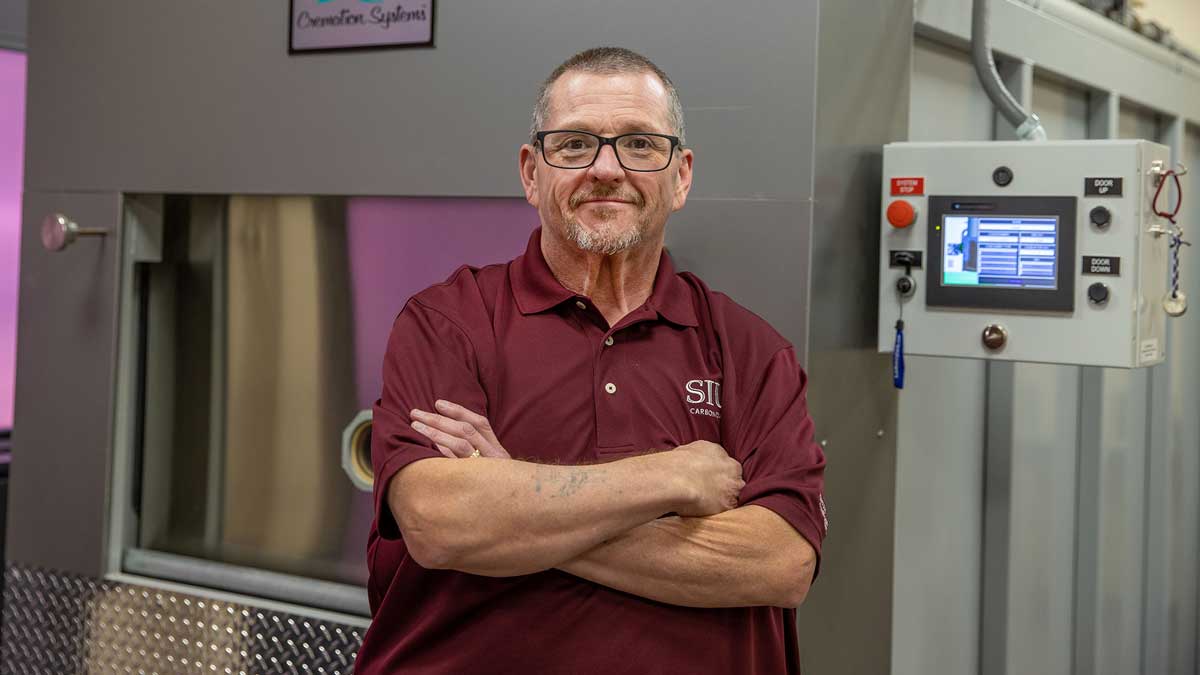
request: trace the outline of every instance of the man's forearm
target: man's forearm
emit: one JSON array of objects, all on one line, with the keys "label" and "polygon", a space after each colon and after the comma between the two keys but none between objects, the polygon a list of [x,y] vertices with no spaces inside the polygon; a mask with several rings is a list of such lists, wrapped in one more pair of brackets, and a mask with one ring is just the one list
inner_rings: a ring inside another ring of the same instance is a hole
[{"label": "man's forearm", "polygon": [[388,500],[412,555],[421,565],[493,576],[513,576],[549,569],[584,552],[617,535],[677,509],[688,497],[687,488],[676,476],[666,452],[597,465],[575,466],[542,465],[508,459],[473,458],[468,460],[435,458],[414,462],[397,473],[388,488]]},{"label": "man's forearm", "polygon": [[771,510],[756,506],[747,506],[703,518],[667,517],[636,527],[559,566],[564,571],[599,584],[653,600],[690,607],[733,607],[768,605],[794,608],[802,603],[812,579],[815,562],[814,550],[789,524]]}]

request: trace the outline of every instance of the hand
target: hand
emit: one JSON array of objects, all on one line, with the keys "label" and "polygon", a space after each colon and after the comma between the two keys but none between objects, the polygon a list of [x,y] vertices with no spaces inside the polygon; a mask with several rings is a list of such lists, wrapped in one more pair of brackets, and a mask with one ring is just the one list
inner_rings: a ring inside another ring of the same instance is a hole
[{"label": "hand", "polygon": [[681,516],[701,517],[718,514],[737,507],[741,490],[745,484],[742,478],[742,465],[728,454],[721,445],[701,440],[677,448],[670,453],[683,462],[683,475],[688,481],[692,497],[685,508],[676,512]]},{"label": "hand", "polygon": [[469,457],[477,450],[480,456],[487,457],[510,458],[509,454],[497,439],[487,418],[457,404],[442,400],[437,400],[434,407],[442,414],[433,413],[415,409],[410,412],[413,429],[430,439],[441,453],[449,458]]}]

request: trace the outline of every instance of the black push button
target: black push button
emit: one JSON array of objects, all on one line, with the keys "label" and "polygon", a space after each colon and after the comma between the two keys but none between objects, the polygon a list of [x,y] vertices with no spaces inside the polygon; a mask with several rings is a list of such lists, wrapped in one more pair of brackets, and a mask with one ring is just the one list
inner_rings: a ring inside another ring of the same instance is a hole
[{"label": "black push button", "polygon": [[1090,221],[1098,227],[1105,228],[1109,226],[1112,218],[1111,213],[1106,207],[1101,206],[1097,206],[1090,211]]},{"label": "black push button", "polygon": [[1090,285],[1087,292],[1089,301],[1093,304],[1098,305],[1103,305],[1107,303],[1110,295],[1109,288],[1105,284],[1097,282]]}]

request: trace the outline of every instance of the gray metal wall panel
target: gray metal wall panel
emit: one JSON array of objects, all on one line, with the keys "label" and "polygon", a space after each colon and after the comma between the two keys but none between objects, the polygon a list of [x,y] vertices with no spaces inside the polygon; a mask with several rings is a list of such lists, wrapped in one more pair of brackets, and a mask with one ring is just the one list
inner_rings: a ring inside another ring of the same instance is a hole
[{"label": "gray metal wall panel", "polygon": [[[988,389],[989,397],[979,407],[992,410],[991,421],[1006,420],[1004,433],[990,435],[1004,441],[987,451],[1005,455],[997,466],[1006,472],[999,484],[993,476],[985,505],[970,504],[967,513],[978,514],[984,507],[1004,524],[998,549],[989,550],[985,580],[991,578],[990,608],[979,597],[979,588],[972,589],[975,615],[966,615],[961,603],[953,614],[969,622],[975,617],[995,615],[1002,625],[983,624],[982,646],[977,641],[974,653],[983,653],[983,673],[1068,673],[1072,665],[1075,558],[1075,484],[1080,372],[1079,368],[1014,364],[1007,380]],[[948,444],[974,459],[969,470],[955,472],[963,478],[982,474],[982,417],[943,416],[934,425],[926,410],[942,398],[961,405],[962,388],[947,392],[946,382],[969,382],[982,402],[985,395],[982,365],[938,359],[910,359],[910,386],[901,399],[897,520],[902,524],[906,500],[926,507],[918,493],[904,482],[906,470],[916,475],[935,475],[932,465],[924,473],[908,462],[910,450]],[[912,108],[912,140],[990,138],[992,131],[991,106],[979,88],[966,53],[919,39],[915,56]],[[1090,102],[1084,91],[1055,79],[1036,77],[1031,95],[1053,138],[1087,138]],[[897,627],[897,635],[909,631],[903,640],[897,636],[895,652],[917,658],[944,658],[945,651],[918,649],[921,639],[911,627]],[[895,673],[928,671],[967,672],[965,663],[956,668],[916,661],[905,664],[897,659]],[[978,545],[980,520],[968,518],[960,523],[959,535]],[[919,601],[896,594],[896,607],[921,607]],[[961,483],[960,502],[980,498]],[[1119,479],[1120,487],[1132,490],[1136,475]],[[939,510],[949,506],[943,495],[936,504]],[[906,530],[898,526],[898,541],[906,539]],[[898,542],[897,567],[905,551]],[[1131,601],[1127,594],[1119,602]]]},{"label": "gray metal wall panel", "polygon": [[27,13],[28,9],[28,0],[1,0],[0,5],[0,48],[22,50],[26,48]]},{"label": "gray metal wall panel", "polygon": [[[925,675],[931,673],[978,673],[982,520],[983,456],[981,445],[985,415],[984,374],[983,362],[915,357],[908,359],[906,390],[900,395],[896,469],[895,578],[892,602],[896,612],[892,630],[892,675]],[[968,386],[947,386],[946,382],[965,382]]]},{"label": "gray metal wall panel", "polygon": [[[1161,109],[1200,110],[1200,68],[1183,57],[1161,50],[1157,59],[1114,42],[1106,36],[1066,22],[1047,12],[1040,11],[1029,5],[1039,4],[1038,0],[992,0],[991,5],[991,40],[994,50],[1000,55],[1017,55],[1088,86],[1116,91],[1144,105],[1154,105]],[[962,44],[969,39],[972,3],[959,0],[922,0],[915,17],[918,32],[938,36]],[[1068,5],[1073,0],[1051,0],[1056,5]],[[1087,16],[1089,10],[1076,6],[1071,8]],[[1089,14],[1090,19],[1102,18]]]},{"label": "gray metal wall panel", "polygon": [[[1039,364],[1016,364],[1013,369],[1010,442],[1011,473],[1007,509],[1008,522],[1007,587],[1006,674],[1069,675],[1071,666],[1075,525],[1075,487],[1079,368]],[[1003,405],[1005,401],[989,399],[988,406]]]},{"label": "gray metal wall panel", "polygon": [[[1036,672],[1048,675],[1067,675],[1071,670],[1074,602],[1076,498],[1075,485],[1080,371],[1079,367],[1013,363],[1003,386],[989,386],[988,409],[1005,408],[1003,414],[988,420],[1009,425],[1003,432],[1004,443],[989,444],[988,454],[1002,454],[1006,476],[988,476],[985,510],[996,509],[1004,525],[1000,538],[985,531],[985,589],[990,581],[1004,598],[985,595],[984,613],[996,610],[985,603],[996,602],[1003,611],[1003,632],[990,634],[985,621],[984,654],[998,654],[997,663],[986,663],[983,672],[1014,674]],[[1026,66],[1023,89],[1013,92],[1047,120],[1047,133],[1054,141],[1087,137],[1089,108],[1086,93],[1037,75]]]},{"label": "gray metal wall panel", "polygon": [[[1016,363],[987,365],[987,435],[984,450],[985,455],[981,635],[981,673],[992,675],[1027,672],[1030,667],[1045,673],[1066,673],[1071,663],[1070,628],[1073,603],[1070,582],[1073,571],[1075,493],[1067,487],[1074,484],[1076,429],[1074,416],[1061,414],[1077,408],[1079,368]],[[1014,97],[1028,108],[1039,109],[1036,94],[1049,88],[1038,84],[1033,62],[1022,59],[1005,63],[1000,71]],[[1086,126],[1087,105],[1080,106],[1084,119],[1075,123],[1064,119],[1070,110],[1069,102],[1058,99],[1059,127]],[[1013,139],[1013,127],[998,113],[994,114],[996,139]],[[1041,492],[1049,485],[1054,517],[1046,518],[1037,508],[1048,498]],[[1048,132],[1051,138],[1057,138],[1053,127]]]},{"label": "gray metal wall panel", "polygon": [[[101,555],[106,529],[108,475],[110,468],[119,251],[120,196],[116,194],[52,194],[26,192],[24,198],[13,443],[14,447],[9,493],[6,557],[9,561],[93,576],[102,574]],[[107,228],[111,233],[104,237],[83,237],[64,250],[53,254],[42,248],[39,223],[46,214],[62,212],[84,228]]]},{"label": "gray metal wall panel", "polygon": [[[1080,552],[1077,565],[1080,582],[1076,585],[1080,606],[1088,609],[1077,613],[1077,659],[1079,667],[1093,673],[1128,673],[1141,671],[1143,648],[1143,615],[1147,607],[1144,577],[1147,558],[1145,521],[1147,510],[1147,467],[1149,458],[1151,411],[1149,403],[1154,380],[1162,376],[1163,365],[1150,370],[1124,371],[1106,368],[1084,378],[1083,387],[1099,387],[1099,392],[1084,392],[1091,404],[1081,406],[1080,428],[1086,430],[1080,444],[1079,491],[1087,498],[1080,501]],[[1116,128],[1121,137],[1159,140],[1162,124],[1155,113],[1122,103]]]},{"label": "gray metal wall panel", "polygon": [[[1194,347],[1200,344],[1200,312],[1194,312],[1170,327],[1172,344],[1185,345],[1173,352],[1170,366],[1175,373],[1170,392],[1172,411],[1170,419],[1171,441],[1167,464],[1170,475],[1170,508],[1164,528],[1172,533],[1173,543],[1170,565],[1171,588],[1168,597],[1168,616],[1171,620],[1168,655],[1169,672],[1200,673],[1200,583],[1200,471],[1200,415],[1196,415],[1196,402],[1200,400],[1200,351]],[[1189,195],[1200,195],[1200,129],[1191,126],[1185,133],[1185,162],[1198,170],[1188,175],[1185,189]],[[1200,265],[1193,256],[1186,264],[1185,286],[1190,297],[1200,299]],[[1200,232],[1200,209],[1194,207],[1186,212],[1185,228],[1191,233]]]},{"label": "gray metal wall panel", "polygon": [[972,65],[963,51],[919,37],[914,41],[912,94],[910,104],[910,140],[919,141],[992,140],[993,109],[979,83]]},{"label": "gray metal wall panel", "polygon": [[687,110],[689,137],[698,153],[695,196],[804,200],[811,197],[817,2],[773,3],[748,11],[740,5],[712,0],[660,0],[652,10],[634,0],[587,4],[539,0],[511,8],[479,0],[437,3],[435,48],[288,56],[286,2],[241,2],[215,7],[202,3],[163,3],[145,0],[110,3],[41,0],[30,7],[30,49],[26,183],[29,188],[155,192],[381,195],[519,196],[515,153],[526,136],[536,87],[557,63],[584,47],[614,43],[642,51],[673,76]]},{"label": "gray metal wall panel", "polygon": [[[1172,592],[1170,605],[1171,629],[1170,665],[1178,673],[1200,673],[1200,574],[1196,574],[1200,566],[1200,416],[1196,415],[1194,401],[1200,400],[1200,354],[1194,347],[1176,351],[1181,363],[1174,365],[1181,375],[1174,381],[1178,387],[1171,387],[1171,399],[1183,412],[1171,416],[1172,450],[1170,463],[1173,500],[1170,516],[1170,531],[1177,533],[1175,554],[1171,559]],[[1171,339],[1176,345],[1200,345],[1200,315],[1193,313],[1192,318],[1171,329]],[[1200,168],[1200,130],[1188,127],[1185,140],[1188,166]],[[1200,264],[1189,264],[1187,285],[1189,297],[1200,298]],[[1186,216],[1188,232],[1200,232],[1200,209],[1191,209]],[[1188,179],[1187,188],[1193,196],[1200,187],[1200,182],[1193,173]]]},{"label": "gray metal wall panel", "polygon": [[[985,364],[981,361],[908,357],[906,388],[899,397],[897,449],[895,555],[893,603],[897,617],[892,626],[892,675],[977,672],[980,657],[979,638],[982,510]],[[917,39],[914,44],[909,140],[988,140],[992,132],[992,111],[964,54],[927,40]]]},{"label": "gray metal wall panel", "polygon": [[[880,101],[908,101],[912,35],[892,30],[895,25],[907,25],[913,13],[912,0],[828,0],[822,2],[816,128],[816,185],[810,266],[811,286],[809,365],[811,411],[829,457],[825,488],[831,532],[825,545],[823,573],[797,618],[804,672],[827,673],[887,673],[891,659],[890,630],[894,622],[892,557],[897,395],[890,385],[888,360],[875,351],[877,270],[873,250],[877,247],[881,145],[907,137],[907,109],[876,103]],[[846,45],[870,45],[869,49],[846,49]]]},{"label": "gray metal wall panel", "polygon": [[[877,311],[872,300],[877,296],[878,268],[873,256],[854,253],[877,248],[880,205],[878,197],[884,143],[907,138],[907,107],[878,104],[882,101],[897,102],[909,100],[912,38],[891,29],[911,19],[913,0],[828,0],[822,3],[820,41],[821,52],[817,100],[818,110],[816,136],[815,223],[811,264],[813,323],[810,336],[813,351],[858,348],[875,352],[877,329]],[[871,49],[848,53],[845,45],[871,44]]]},{"label": "gray metal wall panel", "polygon": [[1083,447],[1080,451],[1094,457],[1097,464],[1097,493],[1095,519],[1098,536],[1095,566],[1095,617],[1080,617],[1080,621],[1090,621],[1092,625],[1082,627],[1094,631],[1094,674],[1123,675],[1140,672],[1143,559],[1143,534],[1145,499],[1147,370],[1121,371],[1109,369],[1103,372],[1100,415],[1098,419],[1086,419],[1081,423],[1098,428],[1098,448]]},{"label": "gray metal wall panel", "polygon": [[[1169,380],[1159,368],[1154,373],[1089,370],[1081,380],[1076,369],[1014,367],[1009,391],[991,390],[987,408],[1005,412],[991,419],[1008,419],[1004,441],[1011,448],[1003,494],[989,494],[986,509],[1005,513],[1001,562],[989,561],[985,581],[1000,575],[1002,597],[991,610],[1003,618],[1001,630],[984,630],[985,672],[1067,672],[1074,656],[1074,673],[1133,672],[1196,672],[1196,440],[1194,406],[1169,413],[1157,401],[1191,395],[1197,378],[1174,349]],[[1085,98],[1071,79],[1112,86],[1139,77],[1142,81],[1121,90],[1137,100],[1174,100],[1196,115],[1186,102],[1195,89],[1160,87],[1150,93],[1145,84],[1183,75],[1138,67],[1117,49],[1010,3],[999,2],[995,39],[1012,53],[1048,61],[1064,76],[1037,77],[1034,83],[1035,110],[1042,115],[1053,138],[1124,136],[1157,139],[1163,130],[1159,115],[1125,104],[1108,129],[1101,119],[1103,92]],[[927,32],[934,24],[948,30],[939,39],[961,39],[965,4],[937,2],[923,3],[917,15]],[[962,106],[951,105],[940,120],[949,124],[938,139],[961,138]],[[1071,523],[1077,467],[1071,466],[1076,441],[1080,444],[1078,461],[1079,521]],[[1113,62],[1099,54],[1111,54],[1129,68],[1073,67],[1086,58],[1099,65]],[[913,413],[901,399],[901,466],[904,461],[903,431]],[[1169,383],[1169,394],[1149,400],[1153,382]],[[1078,541],[1078,564],[1073,566],[1071,545]],[[1155,433],[1159,419],[1173,437]],[[1187,316],[1172,329],[1177,333],[1190,323]],[[1040,420],[1046,410],[1057,412],[1053,420]],[[914,87],[913,109],[923,104]],[[1185,476],[1183,483],[1170,478],[1176,471]],[[1144,612],[1146,641],[1141,640]]]},{"label": "gray metal wall panel", "polygon": [[1162,122],[1159,115],[1148,109],[1132,105],[1122,99],[1118,125],[1119,138],[1157,140],[1161,137],[1162,127]]},{"label": "gray metal wall panel", "polygon": [[1089,138],[1088,122],[1089,118],[1089,97],[1087,91],[1055,79],[1035,76],[1033,84],[1033,99],[1036,103],[1036,111],[1048,131],[1048,135],[1055,140],[1080,140]]},{"label": "gray metal wall panel", "polygon": [[[1197,673],[1197,571],[1200,567],[1200,488],[1200,416],[1195,415],[1196,401],[1200,399],[1200,355],[1194,347],[1200,342],[1200,314],[1191,312],[1168,323],[1168,344],[1170,359],[1165,366],[1156,368],[1152,380],[1150,455],[1147,468],[1145,640],[1143,672]],[[1169,126],[1166,138],[1188,166],[1200,166],[1200,133],[1177,120]],[[1194,259],[1184,253],[1182,287],[1189,297],[1200,297],[1200,280]],[[1181,225],[1192,234],[1200,228],[1200,209],[1185,209]],[[1193,173],[1183,178],[1185,194],[1194,195],[1200,183]]]},{"label": "gray metal wall panel", "polygon": [[726,293],[767,320],[797,347],[799,356],[804,359],[808,319],[808,276],[796,261],[808,260],[812,212],[810,202],[689,199],[689,204],[680,215],[688,214],[683,222],[672,221],[667,230],[667,244],[679,269],[695,271],[710,287]]},{"label": "gray metal wall panel", "polygon": [[[1080,378],[1078,447],[1075,595],[1075,674],[1090,675],[1097,672],[1198,673],[1196,591],[1198,562],[1200,438],[1195,403],[1200,373],[1193,372],[1194,317],[1188,315],[1171,323],[1171,350],[1168,364],[1140,374],[1084,368]],[[994,0],[992,38],[1002,62],[1006,53],[1035,61],[1044,81],[1077,83],[1099,90],[1089,96],[1087,133],[1092,138],[1127,137],[1161,138],[1174,114],[1200,120],[1200,70],[1165,51],[1146,52],[1104,20],[1062,0]],[[969,37],[970,4],[952,0],[928,0],[918,5],[916,32],[962,49]],[[1079,136],[1078,101],[1058,96],[1041,82],[1036,84],[1036,113],[1053,118],[1047,125],[1052,136]],[[1085,24],[1094,20],[1096,33],[1050,15],[1059,12]],[[1028,395],[1028,388],[1013,391],[1009,399]],[[1189,231],[1198,226],[1185,207]],[[1000,634],[1000,639],[1020,650],[1011,636]],[[1016,655],[1023,663],[1036,663],[1030,654]],[[1016,546],[1027,549],[1031,543],[1027,534]],[[1185,250],[1183,269],[1189,268],[1190,251]],[[1014,426],[1023,419],[1019,411],[1013,413]],[[1156,105],[1161,115],[1140,106]],[[1013,573],[1007,577],[1015,584],[1021,578]],[[954,128],[956,115],[945,115]],[[1109,502],[1120,499],[1120,509]],[[1141,521],[1140,533],[1131,531]]]}]

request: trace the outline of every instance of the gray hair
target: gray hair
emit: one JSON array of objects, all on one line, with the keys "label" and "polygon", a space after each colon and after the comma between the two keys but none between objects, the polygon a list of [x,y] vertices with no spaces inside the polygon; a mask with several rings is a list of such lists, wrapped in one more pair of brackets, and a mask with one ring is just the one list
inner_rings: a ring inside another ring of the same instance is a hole
[{"label": "gray hair", "polygon": [[628,49],[616,47],[597,47],[580,52],[559,65],[541,85],[533,112],[530,134],[531,143],[536,139],[536,133],[541,130],[549,114],[549,95],[553,84],[567,72],[574,71],[606,75],[651,72],[661,80],[668,95],[669,111],[669,120],[675,135],[679,137],[681,146],[685,143],[685,131],[682,107],[674,84],[662,69],[645,57]]}]

